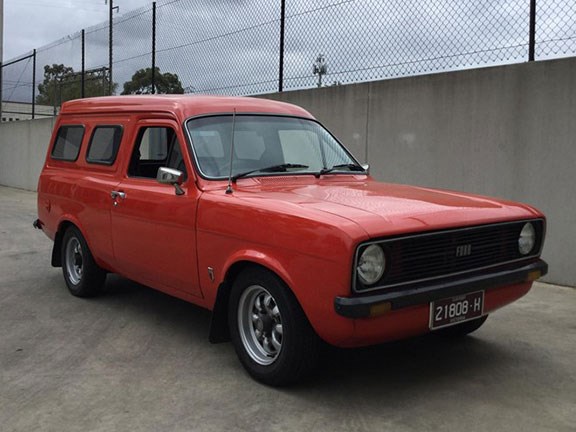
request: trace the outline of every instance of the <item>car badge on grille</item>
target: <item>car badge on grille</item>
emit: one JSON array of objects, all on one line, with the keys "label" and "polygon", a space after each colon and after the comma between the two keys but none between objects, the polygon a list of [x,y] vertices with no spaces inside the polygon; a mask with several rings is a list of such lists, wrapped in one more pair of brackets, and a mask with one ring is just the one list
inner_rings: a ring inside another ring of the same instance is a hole
[{"label": "car badge on grille", "polygon": [[471,255],[472,244],[467,244],[465,245],[461,245],[456,247],[456,254],[455,252],[456,257],[463,257]]}]

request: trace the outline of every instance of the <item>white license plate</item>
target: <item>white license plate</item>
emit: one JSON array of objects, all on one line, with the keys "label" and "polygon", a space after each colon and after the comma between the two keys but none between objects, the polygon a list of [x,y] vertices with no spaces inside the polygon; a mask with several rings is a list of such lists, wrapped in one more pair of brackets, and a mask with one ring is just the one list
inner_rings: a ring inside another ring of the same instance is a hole
[{"label": "white license plate", "polygon": [[484,303],[484,291],[478,291],[473,293],[437,300],[430,303],[430,320],[429,325],[430,329],[436,329],[479,318],[483,315]]}]

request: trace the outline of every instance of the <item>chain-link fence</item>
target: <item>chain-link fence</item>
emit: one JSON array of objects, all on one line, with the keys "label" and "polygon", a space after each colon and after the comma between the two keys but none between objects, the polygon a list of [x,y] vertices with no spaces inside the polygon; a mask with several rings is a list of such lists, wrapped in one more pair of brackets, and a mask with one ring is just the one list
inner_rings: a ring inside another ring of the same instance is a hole
[{"label": "chain-link fence", "polygon": [[113,14],[111,33],[109,21],[84,30],[2,64],[2,119],[9,120],[14,117],[27,118],[53,114],[63,101],[82,97],[126,93],[200,93],[246,95],[385,79],[413,75],[576,55],[576,2],[572,0],[391,0],[384,2],[377,0],[248,0],[240,2],[201,0],[162,0],[123,15]]}]

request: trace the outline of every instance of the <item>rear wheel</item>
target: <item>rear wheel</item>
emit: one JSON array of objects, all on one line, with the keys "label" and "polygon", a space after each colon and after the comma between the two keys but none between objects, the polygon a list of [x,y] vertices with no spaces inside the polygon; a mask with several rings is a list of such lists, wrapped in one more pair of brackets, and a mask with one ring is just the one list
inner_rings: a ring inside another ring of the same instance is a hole
[{"label": "rear wheel", "polygon": [[62,240],[61,259],[64,278],[71,294],[80,297],[90,297],[96,295],[101,289],[104,283],[106,276],[106,272],[99,267],[95,262],[85,240],[79,230],[75,227],[71,226],[66,231]]},{"label": "rear wheel", "polygon": [[479,318],[459,324],[437,330],[433,332],[441,336],[453,338],[463,337],[475,331],[482,326],[487,319],[489,315],[486,315]]},{"label": "rear wheel", "polygon": [[279,386],[294,383],[310,372],[317,363],[319,350],[319,340],[294,296],[286,285],[274,274],[266,270],[258,268],[250,268],[241,273],[233,284],[229,306],[229,322],[231,338],[240,361],[251,376],[265,384]]}]

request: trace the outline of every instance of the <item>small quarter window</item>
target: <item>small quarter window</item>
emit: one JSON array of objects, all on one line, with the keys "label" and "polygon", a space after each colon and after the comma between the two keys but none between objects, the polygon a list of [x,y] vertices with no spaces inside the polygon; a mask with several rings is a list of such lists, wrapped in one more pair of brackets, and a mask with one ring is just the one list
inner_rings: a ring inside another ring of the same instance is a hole
[{"label": "small quarter window", "polygon": [[54,159],[69,161],[74,161],[77,159],[80,149],[84,133],[84,126],[63,126],[59,128],[52,151],[51,156]]},{"label": "small quarter window", "polygon": [[90,163],[94,163],[110,165],[114,163],[120,145],[122,133],[122,128],[119,126],[99,126],[94,129],[90,142],[86,160]]}]

